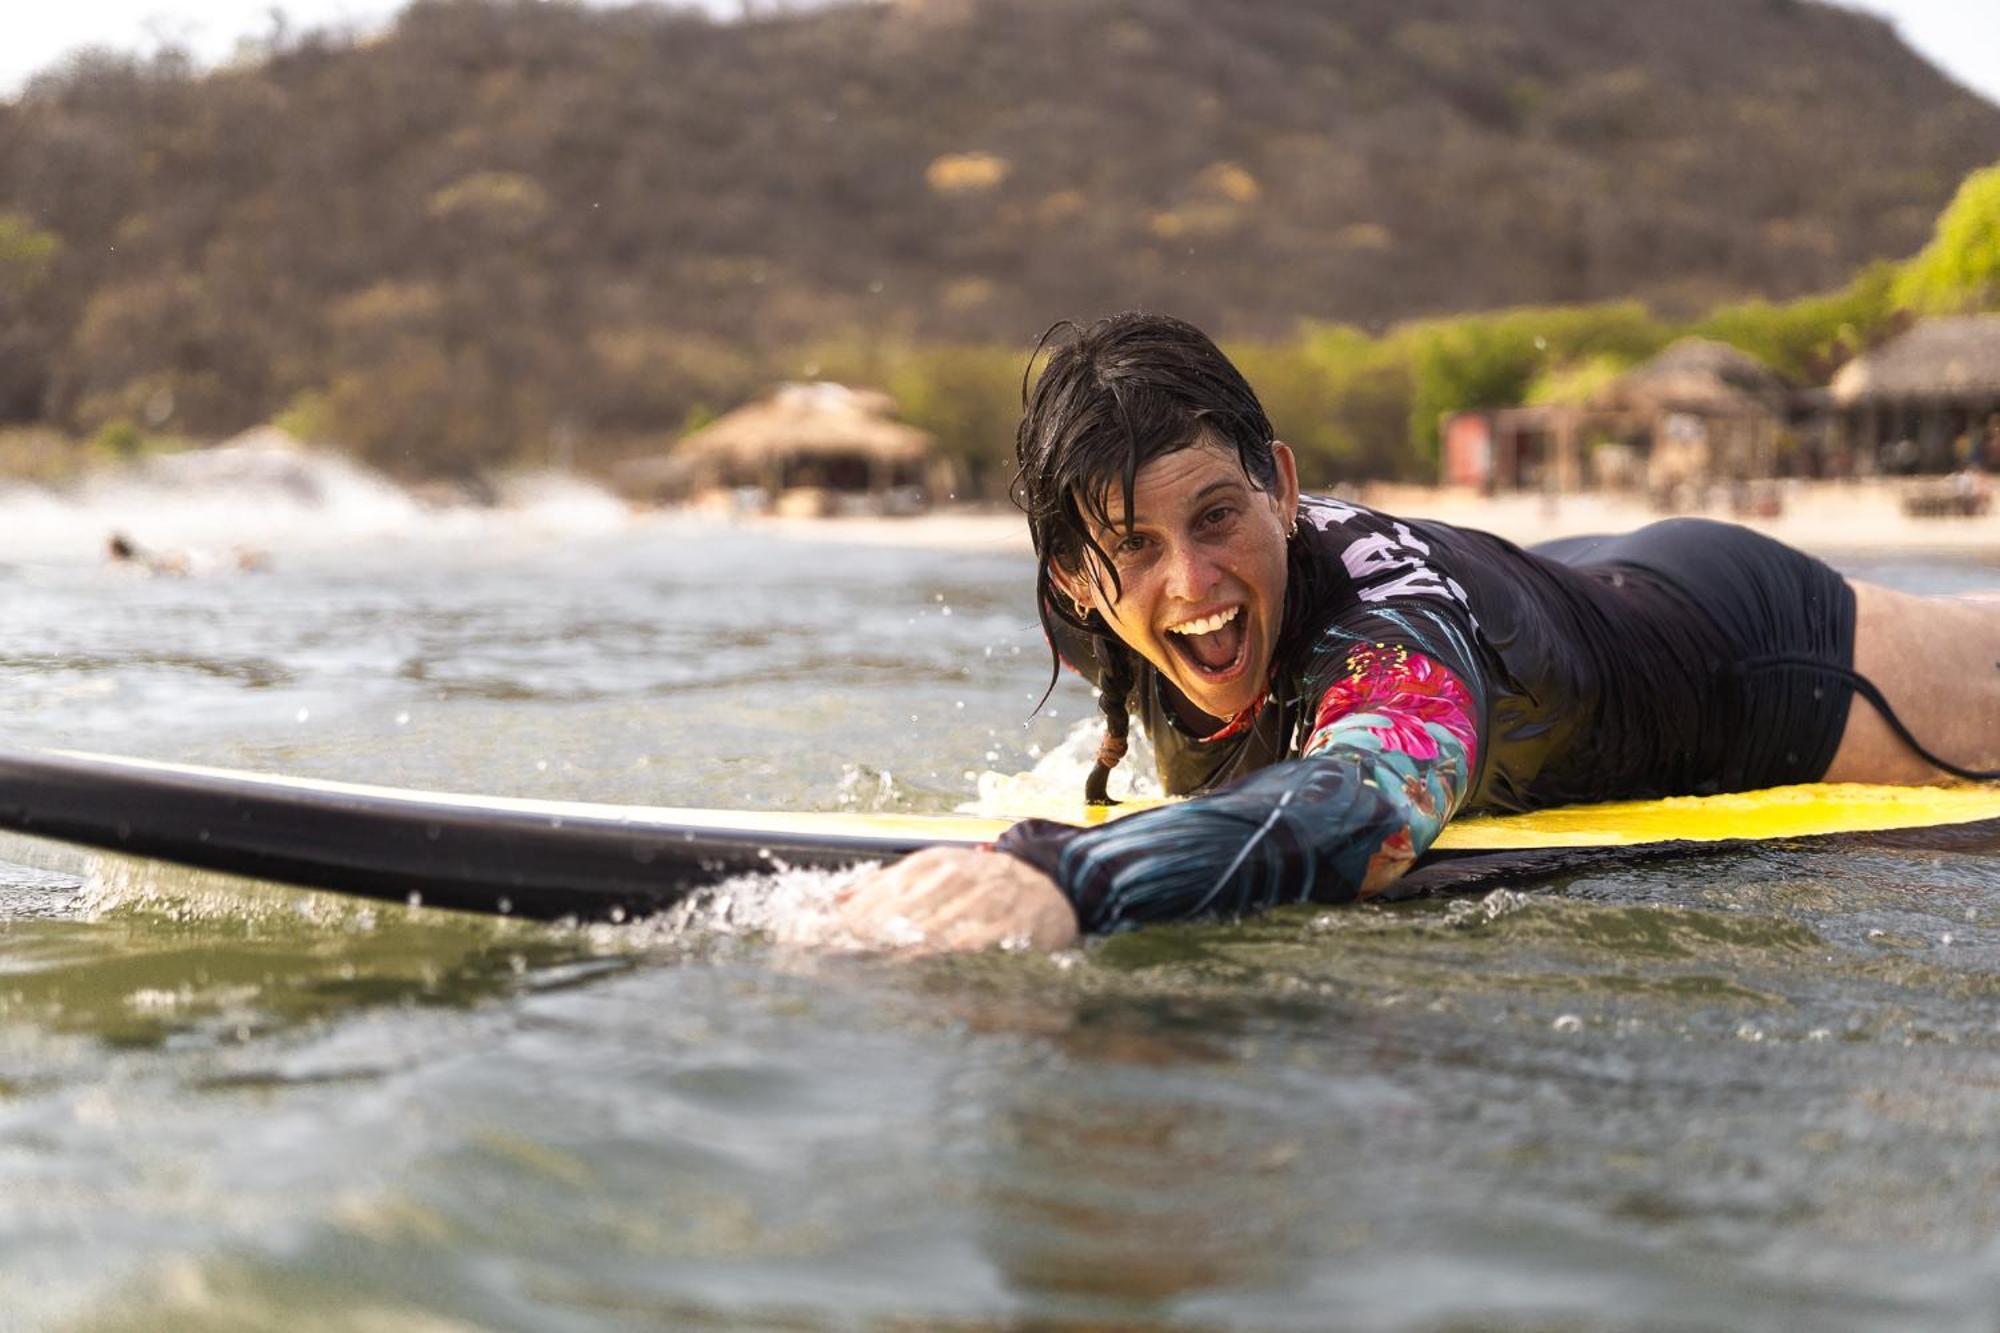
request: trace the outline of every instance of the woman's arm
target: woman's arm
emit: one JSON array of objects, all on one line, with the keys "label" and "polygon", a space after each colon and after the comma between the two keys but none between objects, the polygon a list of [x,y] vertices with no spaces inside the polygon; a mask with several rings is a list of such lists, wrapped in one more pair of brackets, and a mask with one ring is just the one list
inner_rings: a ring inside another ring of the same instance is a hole
[{"label": "woman's arm", "polygon": [[1300,759],[1271,766],[1213,795],[1135,815],[1090,830],[1032,820],[1004,834],[997,846],[1042,871],[1064,892],[1085,931],[1112,931],[1150,922],[1242,914],[1289,901],[1346,902],[1378,892],[1405,871],[1467,798],[1476,769],[1477,713],[1471,693],[1451,670],[1413,649],[1357,643],[1346,653],[1343,672],[1320,692],[1314,728]]}]

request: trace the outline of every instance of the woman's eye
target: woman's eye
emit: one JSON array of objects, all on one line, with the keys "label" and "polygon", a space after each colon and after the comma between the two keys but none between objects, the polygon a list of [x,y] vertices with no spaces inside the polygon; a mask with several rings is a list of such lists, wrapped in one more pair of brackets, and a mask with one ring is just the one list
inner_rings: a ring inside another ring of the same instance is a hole
[{"label": "woman's eye", "polygon": [[1122,556],[1135,555],[1145,548],[1146,541],[1145,537],[1134,534],[1126,536],[1118,541],[1113,548],[1114,554]]},{"label": "woman's eye", "polygon": [[1226,521],[1234,512],[1230,506],[1217,506],[1206,513],[1203,517],[1203,523],[1208,526],[1214,526]]}]

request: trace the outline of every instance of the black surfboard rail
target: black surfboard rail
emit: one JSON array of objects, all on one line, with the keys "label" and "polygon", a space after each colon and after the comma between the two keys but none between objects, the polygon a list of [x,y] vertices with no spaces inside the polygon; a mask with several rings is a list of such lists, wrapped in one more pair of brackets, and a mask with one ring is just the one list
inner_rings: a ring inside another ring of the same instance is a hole
[{"label": "black surfboard rail", "polygon": [[659,912],[699,888],[736,875],[769,871],[779,865],[832,868],[905,855],[921,844],[905,838],[832,834],[793,835],[691,826],[673,829],[610,818],[467,806],[427,800],[423,793],[358,792],[272,784],[251,777],[156,768],[85,756],[0,749],[0,829],[208,870],[384,900],[540,919],[621,920]]}]

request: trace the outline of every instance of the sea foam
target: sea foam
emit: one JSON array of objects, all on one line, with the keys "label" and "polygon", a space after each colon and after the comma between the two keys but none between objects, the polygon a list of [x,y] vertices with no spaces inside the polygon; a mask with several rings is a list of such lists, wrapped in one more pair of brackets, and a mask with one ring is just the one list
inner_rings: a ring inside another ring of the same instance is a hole
[{"label": "sea foam", "polygon": [[141,551],[186,563],[191,572],[240,562],[246,554],[334,548],[385,539],[462,538],[505,532],[518,535],[566,536],[611,531],[634,520],[625,503],[586,480],[564,474],[534,473],[501,479],[489,504],[449,494],[422,496],[340,454],[304,445],[273,428],[261,428],[216,446],[144,458],[98,471],[62,487],[0,482],[0,559],[73,560],[101,558],[112,535],[121,533]]}]

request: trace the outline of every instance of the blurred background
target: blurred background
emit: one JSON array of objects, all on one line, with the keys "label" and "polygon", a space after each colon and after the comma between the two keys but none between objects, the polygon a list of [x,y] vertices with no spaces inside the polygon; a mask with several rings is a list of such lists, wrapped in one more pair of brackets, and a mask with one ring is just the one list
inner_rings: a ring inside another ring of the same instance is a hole
[{"label": "blurred background", "polygon": [[684,502],[881,512],[1004,495],[1025,356],[1049,322],[1142,306],[1204,325],[1240,359],[1315,486],[1444,482],[1474,494],[1611,492],[1664,508],[1772,509],[1771,478],[1940,477],[2000,458],[2000,323],[2000,215],[2000,24],[1971,6],[1882,4],[1883,14],[1796,0],[1301,2],[1294,0],[998,0],[590,5],[519,0],[284,5],[75,4],[10,19],[0,101],[0,476],[57,486],[92,468],[239,437],[324,446],[407,484],[482,500],[521,468],[574,470],[641,502]]}]

